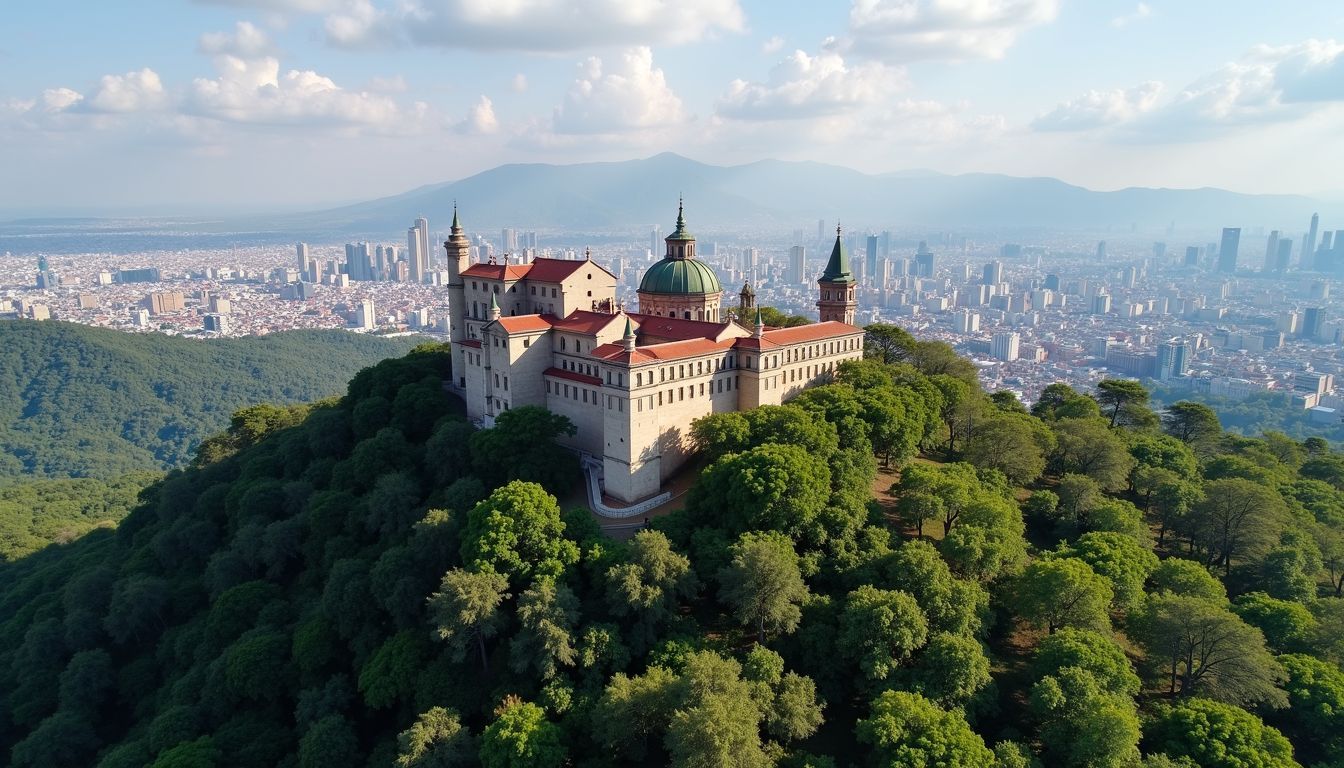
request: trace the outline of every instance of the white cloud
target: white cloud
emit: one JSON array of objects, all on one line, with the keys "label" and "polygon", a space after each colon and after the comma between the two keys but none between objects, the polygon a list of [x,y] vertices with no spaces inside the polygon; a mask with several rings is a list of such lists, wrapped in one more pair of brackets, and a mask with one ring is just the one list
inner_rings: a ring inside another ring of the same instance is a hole
[{"label": "white cloud", "polygon": [[1126,123],[1155,108],[1163,88],[1162,82],[1150,81],[1128,89],[1090,90],[1078,97],[1061,103],[1052,110],[1036,118],[1031,125],[1034,129],[1042,131],[1078,131]]},{"label": "white cloud", "polygon": [[663,71],[653,66],[652,51],[645,46],[626,50],[615,62],[607,63],[597,57],[590,57],[580,64],[580,76],[571,86],[562,104],[554,110],[553,123],[554,132],[562,134],[613,134],[667,126],[684,121],[682,100],[667,85]]},{"label": "white cloud", "polygon": [[328,42],[339,47],[350,48],[363,48],[397,44],[401,41],[401,30],[397,20],[392,14],[375,6],[368,0],[347,0],[341,11],[325,17],[324,29]]},{"label": "white cloud", "polygon": [[850,42],[856,51],[874,57],[897,62],[932,59],[953,60],[985,58],[994,59],[1001,58],[1022,32],[1032,27],[1053,21],[1058,13],[1059,0],[854,0],[849,17]]},{"label": "white cloud", "polygon": [[330,79],[312,71],[290,70],[281,75],[279,61],[272,57],[249,60],[225,55],[214,58],[219,76],[212,79],[198,78],[193,81],[182,106],[183,112],[230,122],[278,125],[306,124],[336,126],[358,126],[392,132],[411,130],[426,110],[424,103],[417,103],[409,110],[403,110],[394,99],[384,95],[343,89]]},{"label": "white cloud", "polygon": [[236,24],[234,33],[220,32],[205,33],[201,36],[198,43],[198,51],[211,55],[227,54],[245,58],[255,58],[272,53],[271,42],[265,32],[249,22],[241,21]]},{"label": "white cloud", "polygon": [[75,106],[84,100],[84,96],[78,92],[68,88],[61,87],[43,90],[40,102],[43,111],[49,113],[55,113],[67,110]]},{"label": "white cloud", "polygon": [[483,135],[496,133],[499,129],[499,123],[494,111],[492,101],[482,94],[477,102],[469,110],[465,119],[455,124],[454,128],[458,133]]},{"label": "white cloud", "polygon": [[527,91],[528,87],[528,80],[525,74],[521,73],[516,73],[511,82],[511,89],[516,93],[522,93]]},{"label": "white cloud", "polygon": [[1275,82],[1281,93],[1282,100],[1289,103],[1308,102],[1344,101],[1344,44],[1331,40],[1320,41],[1312,39],[1296,45],[1275,48],[1262,46],[1253,50],[1251,55],[1256,58],[1262,58],[1274,63]]},{"label": "white cloud", "polygon": [[785,40],[780,36],[776,35],[769,38],[763,43],[761,49],[763,54],[773,54],[778,52],[784,48]]},{"label": "white cloud", "polygon": [[369,0],[347,0],[343,7],[326,19],[325,29],[329,42],[344,47],[392,44],[406,38],[417,44],[430,47],[559,52],[614,45],[689,43],[720,32],[738,32],[744,28],[744,15],[737,0],[397,0],[386,5],[375,5]]},{"label": "white cloud", "polygon": [[855,66],[847,65],[841,54],[825,52],[812,56],[802,51],[796,51],[772,68],[767,83],[754,83],[738,79],[730,83],[728,90],[717,102],[716,112],[725,117],[748,120],[800,119],[845,113],[872,103],[903,85],[903,73],[879,63],[868,63]]},{"label": "white cloud", "polygon": [[115,113],[136,112],[161,108],[167,103],[167,96],[159,76],[148,67],[121,75],[107,75],[101,78],[97,87],[83,106],[91,111]]},{"label": "white cloud", "polygon": [[1135,10],[1131,13],[1115,17],[1110,21],[1110,25],[1118,29],[1126,27],[1132,24],[1146,19],[1150,17],[1152,13],[1151,7],[1146,2],[1139,2]]}]

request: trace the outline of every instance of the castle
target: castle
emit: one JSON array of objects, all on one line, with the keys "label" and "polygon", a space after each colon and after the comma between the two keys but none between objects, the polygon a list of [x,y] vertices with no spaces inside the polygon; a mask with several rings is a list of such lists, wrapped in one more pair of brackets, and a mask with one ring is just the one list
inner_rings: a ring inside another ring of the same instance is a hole
[{"label": "castle", "polygon": [[839,231],[819,286],[820,322],[793,328],[765,328],[749,284],[741,291],[738,317],[721,317],[723,290],[712,268],[696,258],[696,244],[679,207],[675,230],[665,239],[666,255],[643,274],[637,293],[638,312],[627,312],[616,303],[616,277],[591,260],[535,259],[531,264],[470,264],[470,244],[454,210],[450,239],[445,242],[449,270],[450,338],[456,388],[464,394],[469,418],[489,427],[501,411],[531,404],[568,417],[578,430],[561,442],[601,462],[605,494],[630,504],[658,494],[663,482],[694,453],[688,427],[699,417],[781,403],[808,386],[829,382],[839,362],[862,358],[864,330],[854,325],[856,306],[855,281]]}]

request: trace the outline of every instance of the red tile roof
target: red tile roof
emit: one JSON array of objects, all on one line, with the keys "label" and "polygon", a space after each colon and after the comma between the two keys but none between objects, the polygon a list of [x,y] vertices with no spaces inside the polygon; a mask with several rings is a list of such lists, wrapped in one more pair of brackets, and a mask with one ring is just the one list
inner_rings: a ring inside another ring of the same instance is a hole
[{"label": "red tile roof", "polygon": [[685,340],[639,347],[638,350],[658,360],[669,360],[723,352],[732,345],[704,339],[689,339]]},{"label": "red tile roof", "polygon": [[833,321],[828,321],[787,328],[770,329],[764,332],[765,338],[776,343],[784,345],[816,341],[863,333],[863,329],[849,324]]},{"label": "red tile roof", "polygon": [[475,277],[495,280],[510,281],[520,280],[526,277],[531,269],[531,265],[476,264],[475,264],[462,272],[464,277]]},{"label": "red tile roof", "polygon": [[543,371],[544,375],[573,381],[589,385],[599,386],[603,383],[600,378],[558,368],[551,367]]},{"label": "red tile roof", "polygon": [[558,330],[594,335],[615,320],[619,319],[620,315],[580,310],[576,310],[562,320],[553,321],[553,326]]},{"label": "red tile roof", "polygon": [[716,339],[727,323],[708,322],[642,314],[630,314],[639,325],[641,334],[659,339],[672,340],[683,340],[693,338]]},{"label": "red tile roof", "polygon": [[503,316],[496,322],[510,334],[516,333],[539,332],[551,329],[553,323],[544,316],[535,315],[509,316]]},{"label": "red tile roof", "polygon": [[626,352],[622,344],[610,343],[597,346],[591,351],[591,355],[596,358],[613,362],[620,362],[629,365],[635,365],[654,361],[656,358],[637,348],[634,352]]},{"label": "red tile roof", "polygon": [[568,278],[582,268],[589,267],[614,279],[615,276],[594,262],[587,260],[574,260],[543,258],[537,258],[530,264],[531,270],[527,276],[530,280],[558,283]]},{"label": "red tile roof", "polygon": [[480,340],[472,339],[468,339],[460,342],[459,341],[460,345],[473,348],[480,349],[482,345]]}]

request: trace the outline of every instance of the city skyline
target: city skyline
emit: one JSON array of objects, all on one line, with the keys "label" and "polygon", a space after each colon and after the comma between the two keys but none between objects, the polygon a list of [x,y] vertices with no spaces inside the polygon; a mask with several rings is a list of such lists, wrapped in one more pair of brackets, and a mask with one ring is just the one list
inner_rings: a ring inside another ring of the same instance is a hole
[{"label": "city skyline", "polygon": [[0,69],[0,160],[21,183],[0,191],[0,211],[99,210],[116,204],[181,210],[299,208],[370,198],[466,176],[503,163],[614,160],[674,151],[719,164],[768,158],[823,161],[874,173],[911,169],[1051,176],[1092,189],[1214,186],[1245,192],[1299,193],[1339,199],[1344,146],[1330,139],[1344,127],[1344,15],[1326,1],[1269,9],[1253,3],[1065,3],[1052,0],[824,3],[786,9],[754,0],[536,2],[506,6],[438,0],[393,5],[372,0],[215,0],[164,5],[139,13],[79,1],[59,4],[81,24],[50,25],[51,8],[8,8],[0,59],[25,65]]}]

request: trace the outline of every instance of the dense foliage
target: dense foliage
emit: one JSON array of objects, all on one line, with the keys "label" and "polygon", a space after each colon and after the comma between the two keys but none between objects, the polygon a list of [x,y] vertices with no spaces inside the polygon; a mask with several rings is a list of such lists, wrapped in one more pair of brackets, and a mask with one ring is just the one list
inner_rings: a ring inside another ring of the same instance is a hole
[{"label": "dense foliage", "polygon": [[90,477],[108,480],[129,472],[170,469],[190,461],[201,440],[226,428],[234,410],[260,402],[303,403],[339,393],[340,385],[364,367],[407,351],[416,343],[404,338],[387,339],[337,331],[292,331],[260,337],[199,341],[154,334],[132,334],[67,323],[2,320],[0,324],[0,484],[22,478]]},{"label": "dense foliage", "polygon": [[1110,382],[1092,395],[1053,385],[1030,411],[1011,397],[985,394],[948,350],[887,326],[873,328],[869,359],[843,364],[832,383],[810,389],[787,404],[705,417],[689,427],[704,469],[680,508],[623,541],[607,537],[587,511],[562,508],[578,474],[555,440],[573,427],[535,407],[509,410],[491,430],[473,430],[442,386],[449,356],[431,345],[359,373],[343,398],[307,408],[251,407],[200,448],[195,464],[153,485],[123,523],[0,566],[0,745],[16,766],[542,766],[626,764],[712,766],[1267,766],[1338,766],[1344,694],[1344,458],[1320,442],[1224,434],[1200,407],[1150,411],[1148,394],[1132,382]]}]

